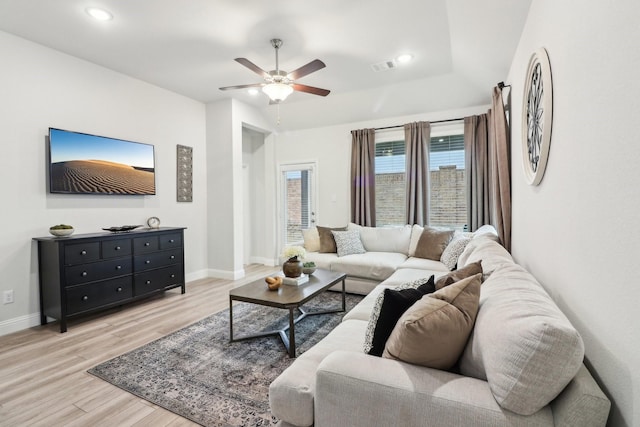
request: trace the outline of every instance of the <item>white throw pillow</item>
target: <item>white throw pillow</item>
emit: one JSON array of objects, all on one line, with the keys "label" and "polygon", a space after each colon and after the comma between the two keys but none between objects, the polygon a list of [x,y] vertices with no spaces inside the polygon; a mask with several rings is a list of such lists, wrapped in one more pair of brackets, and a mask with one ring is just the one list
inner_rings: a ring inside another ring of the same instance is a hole
[{"label": "white throw pillow", "polygon": [[338,257],[355,254],[361,254],[366,253],[361,241],[359,231],[355,230],[339,231],[332,231],[336,243],[337,253]]},{"label": "white throw pillow", "polygon": [[308,229],[303,229],[302,232],[304,242],[304,246],[307,252],[318,252],[320,249],[320,241],[319,232],[315,226]]}]

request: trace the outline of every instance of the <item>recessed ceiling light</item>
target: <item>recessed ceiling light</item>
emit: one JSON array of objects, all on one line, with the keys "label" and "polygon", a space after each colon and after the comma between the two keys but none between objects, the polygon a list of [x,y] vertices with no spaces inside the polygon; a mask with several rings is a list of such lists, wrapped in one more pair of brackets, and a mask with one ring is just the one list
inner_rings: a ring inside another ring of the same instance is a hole
[{"label": "recessed ceiling light", "polygon": [[396,60],[399,63],[405,63],[409,62],[413,59],[413,55],[411,54],[402,54],[397,57]]},{"label": "recessed ceiling light", "polygon": [[90,16],[97,20],[102,21],[107,21],[113,19],[113,15],[109,12],[103,9],[91,7],[92,8],[87,8],[86,11]]},{"label": "recessed ceiling light", "polygon": [[255,96],[259,94],[259,93],[258,89],[252,88],[250,89],[248,89],[248,93],[253,96]]}]

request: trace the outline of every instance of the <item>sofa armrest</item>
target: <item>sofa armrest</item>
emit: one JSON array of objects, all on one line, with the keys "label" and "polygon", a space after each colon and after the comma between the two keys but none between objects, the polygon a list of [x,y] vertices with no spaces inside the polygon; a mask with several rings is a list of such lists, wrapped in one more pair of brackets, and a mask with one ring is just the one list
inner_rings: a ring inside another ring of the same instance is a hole
[{"label": "sofa armrest", "polygon": [[531,416],[522,416],[501,408],[494,399],[487,382],[453,373],[418,366],[355,352],[335,351],[322,361],[316,373],[316,385],[314,407],[315,427],[342,426],[437,426],[468,425],[505,426],[553,426],[553,417],[549,405]]},{"label": "sofa armrest", "polygon": [[555,421],[555,425],[559,427],[602,427],[606,425],[610,409],[611,402],[601,390],[583,363],[577,374],[567,386],[551,404]]}]

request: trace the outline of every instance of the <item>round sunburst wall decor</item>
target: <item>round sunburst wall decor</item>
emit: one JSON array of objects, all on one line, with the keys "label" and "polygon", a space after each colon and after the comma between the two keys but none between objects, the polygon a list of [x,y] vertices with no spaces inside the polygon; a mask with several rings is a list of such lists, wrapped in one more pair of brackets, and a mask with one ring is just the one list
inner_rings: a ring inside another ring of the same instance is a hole
[{"label": "round sunburst wall decor", "polygon": [[548,158],[551,137],[553,108],[552,82],[551,69],[547,52],[543,47],[532,54],[529,63],[525,82],[523,98],[522,135],[522,149],[525,178],[530,185],[538,185],[543,178]]}]

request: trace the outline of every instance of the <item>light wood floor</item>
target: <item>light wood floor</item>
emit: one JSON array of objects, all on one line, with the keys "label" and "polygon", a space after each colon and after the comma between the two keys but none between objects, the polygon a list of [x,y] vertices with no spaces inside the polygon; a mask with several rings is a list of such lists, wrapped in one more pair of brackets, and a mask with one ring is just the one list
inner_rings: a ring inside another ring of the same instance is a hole
[{"label": "light wood floor", "polygon": [[187,283],[186,294],[182,295],[179,288],[167,292],[160,296],[101,313],[97,315],[69,321],[68,332],[61,334],[57,322],[0,337],[0,426],[192,426],[196,424],[88,374],[86,370],[96,365],[191,324],[218,311],[228,308],[228,291],[232,288],[264,276],[273,271],[273,267],[253,265],[245,267],[246,277],[238,281],[207,279]]}]

